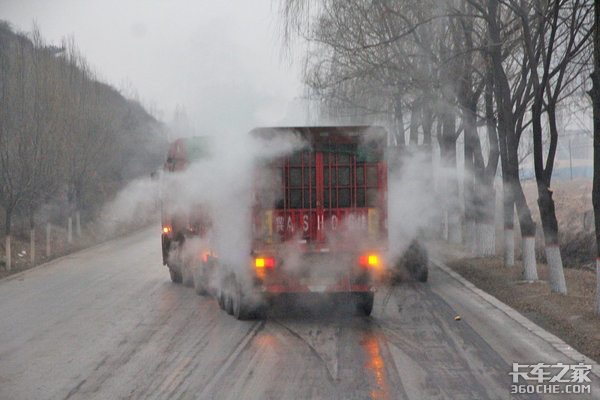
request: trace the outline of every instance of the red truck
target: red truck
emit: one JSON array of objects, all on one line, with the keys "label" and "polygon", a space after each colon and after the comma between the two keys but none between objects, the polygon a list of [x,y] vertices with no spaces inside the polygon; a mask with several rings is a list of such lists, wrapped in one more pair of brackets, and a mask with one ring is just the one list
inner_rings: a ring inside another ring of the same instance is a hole
[{"label": "red truck", "polygon": [[[200,272],[194,275],[194,283],[199,293],[207,290],[206,280],[214,281],[215,268],[219,270],[217,290],[213,292],[222,308],[239,319],[247,318],[281,295],[331,296],[351,300],[360,314],[369,315],[373,306],[376,277],[382,273],[387,244],[387,164],[384,157],[387,137],[384,128],[369,126],[326,126],[320,127],[283,127],[254,129],[249,133],[267,146],[287,138],[303,142],[303,148],[292,153],[274,158],[258,158],[253,171],[252,220],[248,232],[251,237],[251,249],[246,266],[222,266],[208,248],[198,258]],[[210,216],[201,216],[201,207],[178,216],[163,209],[163,263],[168,265],[174,282],[185,281],[185,266],[174,256],[190,234],[200,235],[211,225]],[[198,148],[199,140],[182,139],[173,143],[165,169],[175,171],[183,168],[190,160],[189,147]]]},{"label": "red truck", "polygon": [[[304,149],[273,160],[260,160],[255,170],[255,201],[253,206],[252,243],[250,266],[252,281],[250,287],[253,295],[259,294],[262,300],[268,300],[284,293],[313,293],[347,296],[354,300],[358,311],[367,315],[371,313],[374,297],[374,277],[382,271],[387,244],[387,166],[384,156],[387,135],[383,128],[368,126],[259,128],[251,131],[252,135],[267,141],[285,136],[299,138],[306,144]],[[240,319],[252,311],[252,300],[245,302],[244,291],[234,287],[229,293],[231,306],[226,299],[220,302]]]}]

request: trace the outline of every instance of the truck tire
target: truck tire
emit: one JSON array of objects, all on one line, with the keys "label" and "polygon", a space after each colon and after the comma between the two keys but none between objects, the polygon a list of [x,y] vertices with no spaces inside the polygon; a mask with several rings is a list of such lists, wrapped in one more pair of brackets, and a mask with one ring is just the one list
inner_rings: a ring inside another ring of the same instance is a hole
[{"label": "truck tire", "polygon": [[418,269],[414,274],[414,279],[415,279],[420,282],[427,282],[428,278],[428,266],[426,265],[421,265]]},{"label": "truck tire", "polygon": [[231,292],[225,295],[225,297],[224,302],[225,300],[224,308],[227,313],[227,314],[232,315],[234,314],[233,304],[233,300]]},{"label": "truck tire", "polygon": [[180,272],[176,270],[175,269],[174,267],[170,266],[169,267],[170,276],[172,281],[172,282],[177,284],[182,283],[182,277]]},{"label": "truck tire", "polygon": [[216,299],[220,308],[223,310],[224,310],[224,304],[223,295],[223,291],[221,290],[220,289],[216,296]]},{"label": "truck tire", "polygon": [[358,315],[365,316],[370,316],[373,308],[374,300],[374,292],[367,292],[365,293],[357,293],[355,298],[356,304],[356,311]]},{"label": "truck tire", "polygon": [[193,277],[192,272],[189,265],[184,264],[181,268],[182,284],[187,287],[193,287],[194,285]]},{"label": "truck tire", "polygon": [[239,283],[235,282],[234,285],[231,296],[232,302],[232,313],[234,317],[238,320],[247,320],[253,318],[253,311],[245,302],[243,292]]},{"label": "truck tire", "polygon": [[428,278],[428,257],[427,250],[415,239],[407,250],[405,255],[406,263],[406,267],[412,278],[420,282],[426,282]]},{"label": "truck tire", "polygon": [[208,291],[205,282],[207,281],[206,276],[207,275],[205,266],[201,265],[200,267],[195,270],[192,274],[193,282],[193,286],[196,293],[201,296],[204,296],[208,294]]}]

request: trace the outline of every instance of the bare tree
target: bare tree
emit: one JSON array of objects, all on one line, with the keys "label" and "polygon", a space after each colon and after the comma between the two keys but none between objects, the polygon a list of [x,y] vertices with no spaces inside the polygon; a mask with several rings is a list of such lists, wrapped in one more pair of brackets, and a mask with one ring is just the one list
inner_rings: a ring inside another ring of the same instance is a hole
[{"label": "bare tree", "polygon": [[35,214],[41,205],[57,192],[60,185],[61,173],[59,165],[62,154],[58,138],[57,123],[58,103],[55,94],[60,84],[55,75],[57,62],[55,56],[61,50],[46,46],[42,39],[38,29],[35,26],[32,35],[31,61],[32,73],[29,80],[33,86],[32,94],[29,100],[32,104],[32,123],[26,135],[28,139],[27,158],[24,162],[23,168],[27,171],[27,180],[22,202],[19,207],[29,220],[30,234],[30,263],[34,266],[36,259],[35,232]]},{"label": "bare tree", "polygon": [[13,217],[17,207],[24,198],[29,186],[28,163],[31,155],[28,133],[32,123],[32,109],[30,100],[32,96],[30,60],[31,56],[31,44],[25,37],[19,35],[13,40],[2,40],[0,50],[2,88],[0,99],[0,196],[5,215],[5,225],[4,230],[5,236],[6,262],[8,271],[12,268],[11,247],[11,226]]},{"label": "bare tree", "polygon": [[[533,135],[535,172],[539,198],[538,202],[546,246],[546,256],[550,273],[550,285],[553,292],[567,293],[558,238],[558,226],[551,186],[551,180],[558,139],[558,132],[556,120],[556,107],[566,89],[572,89],[572,82],[576,82],[576,77],[583,72],[582,68],[586,66],[588,62],[573,62],[583,51],[591,31],[589,24],[590,7],[582,2],[574,1],[568,4],[564,1],[557,0],[550,2],[535,1],[531,9],[522,1],[514,5],[518,8],[522,25],[524,52],[529,60],[530,76],[534,93],[534,97],[531,112]],[[543,140],[542,117],[545,110],[551,135],[547,154],[543,148]]]},{"label": "bare tree", "polygon": [[459,110],[457,99],[459,64],[456,54],[457,48],[449,36],[449,18],[437,2],[426,3],[413,1],[405,2],[392,1],[374,2],[329,0],[319,3],[317,16],[310,30],[293,24],[306,19],[295,14],[307,12],[309,3],[298,0],[289,0],[283,10],[288,22],[297,28],[313,45],[313,51],[308,54],[307,82],[319,97],[323,99],[336,117],[351,115],[360,118],[362,123],[380,120],[392,121],[398,143],[404,143],[404,122],[406,110],[410,116],[408,144],[419,145],[419,130],[422,129],[424,148],[431,153],[432,121],[437,118],[440,128],[437,138],[440,146],[445,174],[443,181],[446,193],[443,197],[449,221],[450,241],[461,242],[462,232],[456,170],[456,144],[460,131],[457,125]]},{"label": "bare tree", "polygon": [[12,224],[15,217],[29,222],[31,238],[31,262],[35,263],[35,217],[42,205],[52,198],[60,202],[66,197],[76,215],[88,203],[92,204],[85,209],[97,208],[128,180],[153,170],[162,158],[164,141],[157,123],[137,102],[126,100],[114,89],[97,81],[73,41],[65,42],[62,48],[46,45],[35,27],[30,36],[14,33],[8,25],[0,22],[0,206],[5,215],[4,226],[7,269],[12,268],[11,249]]}]

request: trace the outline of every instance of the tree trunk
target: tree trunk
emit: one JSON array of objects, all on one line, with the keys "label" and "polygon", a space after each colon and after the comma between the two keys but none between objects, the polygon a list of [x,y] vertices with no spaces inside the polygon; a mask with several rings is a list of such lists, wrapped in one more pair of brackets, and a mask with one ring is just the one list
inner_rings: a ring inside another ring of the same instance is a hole
[{"label": "tree trunk", "polygon": [[493,187],[483,183],[477,187],[478,197],[481,201],[480,212],[478,216],[476,232],[477,242],[477,255],[481,257],[490,257],[495,255],[496,248],[495,245],[495,218],[496,202],[495,191]]},{"label": "tree trunk", "polygon": [[522,252],[523,274],[523,278],[528,281],[534,281],[538,280],[537,268],[536,268],[535,245],[535,236],[522,236]]},{"label": "tree trunk", "polygon": [[474,124],[474,115],[472,115],[470,110],[464,109],[463,114],[464,138],[464,172],[463,177],[465,217],[465,245],[468,251],[475,255],[477,250],[476,223],[478,214],[481,213],[479,209],[481,205],[475,184],[477,172],[475,172],[474,151],[475,146],[473,142],[477,139],[474,135],[477,135]]},{"label": "tree trunk", "polygon": [[456,150],[456,122],[454,113],[450,111],[446,111],[443,120],[443,131],[441,141],[441,148],[442,166],[446,167],[445,188],[447,218],[448,240],[451,243],[458,244],[462,242],[462,231],[459,202],[457,169]]},{"label": "tree trunk", "polygon": [[496,249],[495,225],[492,223],[483,223],[479,222],[481,223],[477,223],[476,229],[477,241],[477,250],[476,254],[480,257],[492,257],[495,255]]},{"label": "tree trunk", "polygon": [[394,137],[394,141],[393,146],[400,146],[405,145],[404,120],[402,101],[402,95],[396,95],[394,103],[394,122],[395,128]]},{"label": "tree trunk", "polygon": [[504,257],[504,266],[510,267],[515,265],[515,253],[514,230],[514,202],[512,194],[512,190],[508,181],[508,179],[503,177],[503,214],[504,236],[503,253]]},{"label": "tree trunk", "polygon": [[418,130],[420,119],[420,107],[418,103],[418,100],[414,100],[412,104],[411,111],[411,117],[409,131],[409,145],[414,146],[418,146]]},{"label": "tree trunk", "polygon": [[518,176],[512,176],[512,189],[515,195],[515,202],[523,244],[522,249],[522,255],[524,279],[533,281],[538,279],[536,258],[535,251],[535,243],[536,225],[531,216],[531,213],[527,204]]},{"label": "tree trunk", "polygon": [[478,227],[477,232],[477,254],[482,257],[490,257],[495,255],[496,249],[496,231],[495,227],[496,205],[496,192],[494,186],[495,179],[498,167],[499,153],[499,146],[494,113],[493,94],[493,74],[490,62],[488,62],[487,73],[487,82],[485,88],[484,98],[485,98],[486,127],[489,145],[488,162],[484,169],[480,180],[477,186],[478,198],[481,204],[477,222]]},{"label": "tree trunk", "polygon": [[465,216],[465,238],[464,236],[465,247],[470,254],[474,255],[478,255],[477,251],[478,249],[478,237],[477,239],[478,225],[474,218],[470,218],[467,216]]},{"label": "tree trunk", "polygon": [[600,314],[600,4],[596,0],[594,8],[594,32],[593,36],[594,50],[594,70],[591,76],[592,82],[592,88],[590,92],[593,108],[594,151],[594,170],[592,196],[595,219],[596,255],[596,273],[597,277],[596,296],[596,304],[595,308],[596,314]]},{"label": "tree trunk", "polygon": [[567,294],[567,289],[564,274],[562,259],[559,245],[558,234],[558,227],[554,202],[552,198],[552,190],[542,182],[538,184],[538,192],[539,196],[538,203],[544,235],[545,245],[545,250],[549,271],[550,286],[552,291],[558,293]]},{"label": "tree trunk", "polygon": [[534,153],[534,167],[538,192],[538,206],[544,234],[545,250],[549,274],[550,287],[552,292],[566,294],[567,290],[558,238],[558,225],[555,210],[555,206],[552,196],[553,195],[550,185],[558,136],[554,104],[550,101],[546,108],[550,129],[550,148],[546,158],[546,164],[544,168],[544,157],[541,120],[543,103],[543,86],[539,86],[532,107],[532,122]]}]

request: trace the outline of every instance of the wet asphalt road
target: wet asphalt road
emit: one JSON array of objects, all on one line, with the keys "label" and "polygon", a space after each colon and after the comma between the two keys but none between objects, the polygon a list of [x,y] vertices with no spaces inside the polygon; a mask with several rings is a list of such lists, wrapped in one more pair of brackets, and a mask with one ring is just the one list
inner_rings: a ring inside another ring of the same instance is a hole
[{"label": "wet asphalt road", "polygon": [[[219,308],[214,298],[197,296],[193,289],[170,283],[168,270],[160,264],[160,236],[156,229],[139,232],[125,239],[109,242],[0,281],[0,399],[393,399],[511,399],[511,363],[574,363],[560,351],[466,288],[440,268],[431,268],[429,283],[407,282],[393,289],[383,288],[377,293],[373,314],[370,318],[358,317],[343,307],[275,306],[262,321],[237,321]],[[592,394],[572,398],[599,398],[598,378],[593,376]]]}]

